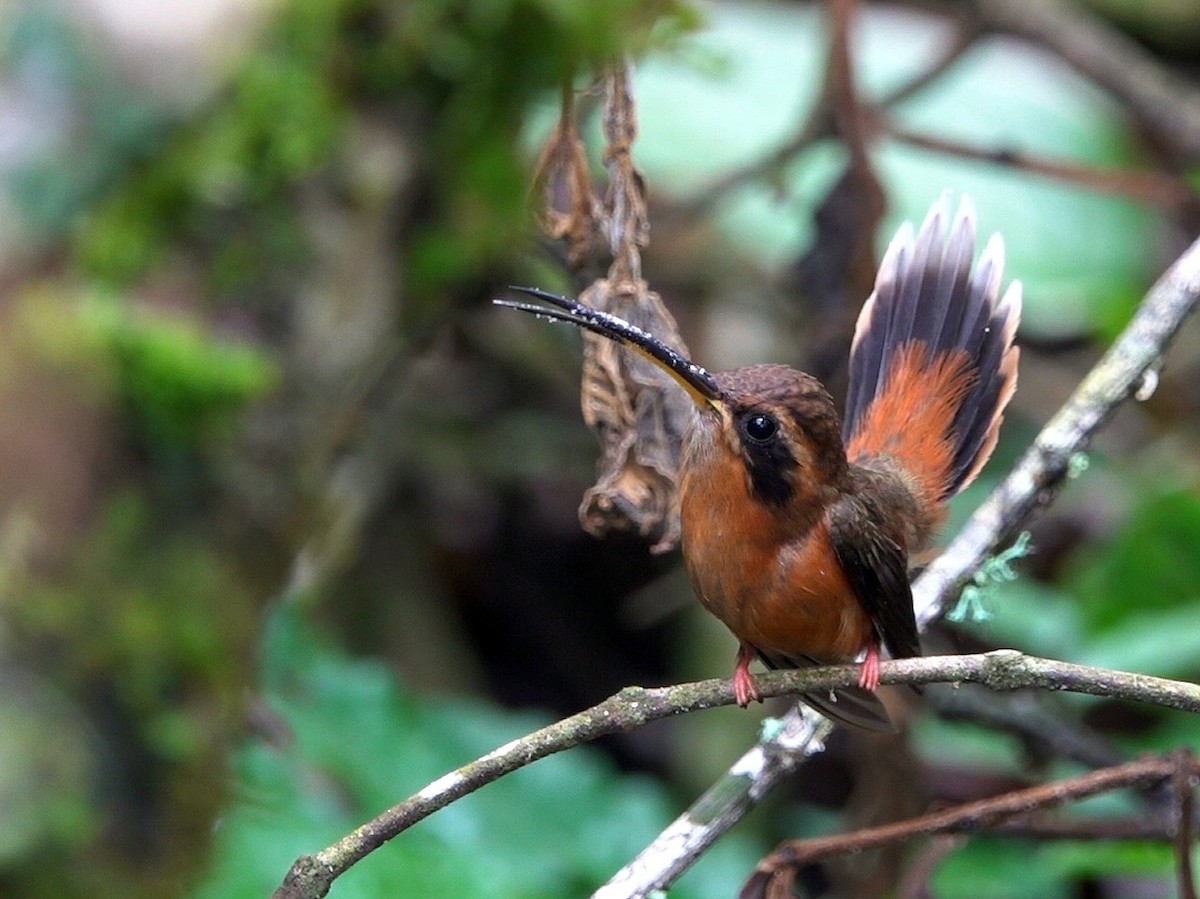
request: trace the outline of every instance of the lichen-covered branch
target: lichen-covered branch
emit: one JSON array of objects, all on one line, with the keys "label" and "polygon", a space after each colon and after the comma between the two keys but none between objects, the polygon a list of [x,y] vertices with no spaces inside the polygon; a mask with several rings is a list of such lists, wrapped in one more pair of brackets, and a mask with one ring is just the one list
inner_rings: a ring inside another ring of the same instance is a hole
[{"label": "lichen-covered branch", "polygon": [[[274,899],[314,899],[325,895],[333,881],[356,862],[429,815],[500,777],[545,757],[613,733],[633,730],[650,722],[678,714],[734,704],[731,682],[725,678],[657,688],[628,687],[593,707],[513,741],[449,773],[320,852],[297,860]],[[978,683],[997,690],[1041,687],[1131,700],[1200,713],[1200,685],[1031,657],[1011,649],[975,655],[916,658],[884,662],[881,668],[882,684]],[[813,743],[814,726],[810,724],[777,734],[747,754],[742,765],[730,771],[728,776],[751,784],[743,803],[752,804],[770,781],[759,776],[769,768],[776,779],[797,763],[796,747]],[[792,696],[816,689],[832,689],[857,684],[858,666],[843,665],[820,668],[772,672],[756,677],[762,697]],[[738,814],[739,805],[727,803],[711,790],[708,802],[696,803],[696,815],[711,824]]]}]

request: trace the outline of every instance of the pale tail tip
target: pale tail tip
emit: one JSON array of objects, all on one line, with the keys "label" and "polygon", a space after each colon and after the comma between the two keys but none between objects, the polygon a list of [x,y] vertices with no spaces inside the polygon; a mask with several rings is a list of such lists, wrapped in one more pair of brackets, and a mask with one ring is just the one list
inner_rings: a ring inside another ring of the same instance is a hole
[{"label": "pale tail tip", "polygon": [[943,234],[945,229],[944,223],[949,221],[951,190],[944,190],[940,195],[931,205],[920,228],[920,233],[923,235],[933,230],[939,236]]},{"label": "pale tail tip", "polygon": [[889,244],[880,263],[876,281],[877,287],[897,280],[898,274],[913,251],[915,240],[914,230],[911,222],[905,221],[899,228]]},{"label": "pale tail tip", "polygon": [[1023,303],[1023,286],[1021,281],[1015,279],[1008,286],[997,307],[997,311],[1003,313],[1013,333],[1015,333],[1021,318]]},{"label": "pale tail tip", "polygon": [[955,230],[961,222],[968,222],[973,233],[975,226],[977,216],[975,204],[969,195],[965,193],[960,196],[958,209],[955,216]]}]

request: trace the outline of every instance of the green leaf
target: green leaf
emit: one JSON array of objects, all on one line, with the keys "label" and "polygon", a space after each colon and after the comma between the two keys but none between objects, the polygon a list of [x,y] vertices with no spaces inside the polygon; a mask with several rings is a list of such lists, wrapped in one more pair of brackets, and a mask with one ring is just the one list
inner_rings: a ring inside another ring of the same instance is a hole
[{"label": "green leaf", "polygon": [[[291,862],[302,853],[315,851],[443,774],[545,723],[536,716],[501,711],[481,701],[410,695],[382,663],[349,658],[325,645],[303,621],[296,601],[282,601],[271,616],[263,653],[263,700],[293,736],[283,748],[250,742],[237,753],[235,803],[221,819],[212,866],[192,895],[195,899],[266,895],[279,883]],[[605,880],[667,825],[676,812],[661,787],[646,776],[619,775],[600,753],[584,747],[547,758],[498,781],[440,811],[359,863],[334,885],[333,896],[426,895],[489,897],[553,897],[585,894]],[[692,871],[671,894],[686,898],[728,896],[751,869],[761,850],[734,836]]]},{"label": "green leaf", "polygon": [[1086,627],[1096,633],[1123,627],[1131,613],[1149,616],[1174,610],[1193,608],[1200,594],[1200,555],[1195,550],[1200,544],[1200,499],[1189,489],[1150,490],[1131,510],[1123,530],[1104,548],[1082,554],[1074,566],[1069,583],[1078,596]]},{"label": "green leaf", "polygon": [[984,837],[975,839],[944,862],[933,878],[934,892],[940,899],[1022,899],[1033,896],[1044,899],[1077,895],[1078,880],[1085,877],[1148,876],[1160,882],[1169,877],[1172,854],[1169,845],[1133,842],[1069,842],[1035,843],[1025,840]]}]

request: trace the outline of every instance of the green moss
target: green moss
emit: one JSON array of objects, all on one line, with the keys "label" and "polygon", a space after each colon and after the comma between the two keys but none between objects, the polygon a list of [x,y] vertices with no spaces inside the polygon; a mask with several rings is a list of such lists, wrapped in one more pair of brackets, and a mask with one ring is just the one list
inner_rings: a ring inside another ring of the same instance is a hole
[{"label": "green moss", "polygon": [[[25,704],[25,729],[52,726],[59,736],[46,762],[65,766],[67,751],[75,753],[72,792],[47,783],[39,831],[27,836],[79,863],[54,864],[54,895],[137,896],[165,895],[198,860],[225,792],[220,760],[239,720],[257,615],[252,592],[218,540],[202,529],[164,519],[136,492],[114,496],[53,574],[31,578],[5,610],[5,625],[20,650],[15,657],[39,672],[56,704]],[[122,848],[131,834],[154,833],[153,857]],[[37,868],[39,855],[29,844],[21,861]],[[30,871],[28,883],[42,883],[39,874]]]},{"label": "green moss", "polygon": [[[419,178],[408,187],[420,195],[420,212],[397,251],[403,261],[413,246],[412,266],[401,265],[417,294],[436,295],[441,288],[470,278],[506,252],[527,223],[525,205],[528,177],[515,140],[530,109],[557,90],[565,77],[644,46],[659,15],[672,15],[678,24],[692,21],[675,2],[586,4],[556,0],[463,0],[395,5],[361,0],[297,0],[283,10],[266,40],[204,115],[177,130],[161,151],[98,206],[78,233],[77,256],[87,272],[112,284],[125,284],[166,261],[169,249],[206,247],[219,261],[214,281],[223,291],[249,291],[304,259],[305,237],[296,231],[298,193],[317,179],[338,184],[347,126],[365,116],[396,124],[410,142]],[[257,267],[251,264],[248,246],[291,247],[291,254],[260,253]]]}]

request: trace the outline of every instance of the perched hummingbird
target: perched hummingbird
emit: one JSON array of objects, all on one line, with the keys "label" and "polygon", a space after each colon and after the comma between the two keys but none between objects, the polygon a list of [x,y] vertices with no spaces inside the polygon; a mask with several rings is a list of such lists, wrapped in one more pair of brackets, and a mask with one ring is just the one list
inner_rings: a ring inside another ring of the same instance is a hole
[{"label": "perched hummingbird", "polygon": [[513,288],[551,305],[497,300],[497,304],[571,323],[636,351],[670,374],[694,401],[695,411],[683,442],[678,482],[684,563],[699,601],[740,640],[732,684],[740,706],[761,698],[749,665],[756,656],[771,669],[862,660],[858,687],[808,693],[802,698],[830,718],[868,729],[890,729],[891,723],[877,695],[881,643],[897,658],[921,654],[907,569],[912,556],[928,547],[947,510],[947,501],[974,479],[996,446],[1000,422],[1016,385],[1019,350],[1013,343],[1021,312],[1021,287],[1016,281],[1001,296],[1004,250],[1000,235],[992,236],[979,262],[972,267],[976,233],[974,207],[965,196],[952,220],[946,196],[934,204],[918,233],[904,224],[882,258],[876,283],[859,316],[850,352],[848,399],[841,420],[830,395],[816,378],[784,365],[764,364],[711,374],[646,332],[604,312],[537,289]]}]

